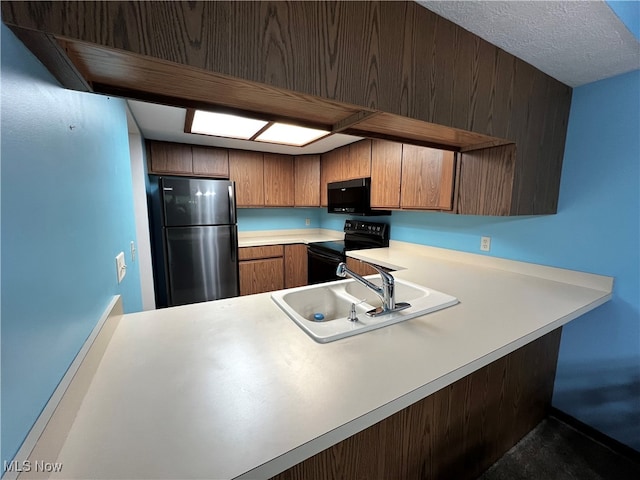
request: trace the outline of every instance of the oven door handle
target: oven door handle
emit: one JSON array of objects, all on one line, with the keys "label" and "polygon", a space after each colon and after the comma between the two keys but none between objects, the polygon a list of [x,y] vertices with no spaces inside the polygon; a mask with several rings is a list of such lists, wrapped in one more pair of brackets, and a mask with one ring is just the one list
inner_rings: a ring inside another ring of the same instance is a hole
[{"label": "oven door handle", "polygon": [[342,257],[338,255],[333,255],[318,251],[311,248],[309,248],[308,251],[308,255],[323,259],[328,260],[332,262],[339,263],[343,261]]}]

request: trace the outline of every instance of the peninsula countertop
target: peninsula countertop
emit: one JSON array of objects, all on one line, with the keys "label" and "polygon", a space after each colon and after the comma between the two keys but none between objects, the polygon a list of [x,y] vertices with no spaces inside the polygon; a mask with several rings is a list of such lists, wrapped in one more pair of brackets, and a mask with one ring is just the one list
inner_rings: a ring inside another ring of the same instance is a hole
[{"label": "peninsula countertop", "polygon": [[268,478],[379,421],[610,300],[613,278],[392,241],[389,248],[348,252],[352,256],[399,269],[393,275],[458,297],[458,305],[401,323],[326,344],[316,343],[279,309],[268,293],[119,316],[88,386],[68,426],[58,435],[61,446],[55,460],[63,464],[63,470],[53,478]]}]

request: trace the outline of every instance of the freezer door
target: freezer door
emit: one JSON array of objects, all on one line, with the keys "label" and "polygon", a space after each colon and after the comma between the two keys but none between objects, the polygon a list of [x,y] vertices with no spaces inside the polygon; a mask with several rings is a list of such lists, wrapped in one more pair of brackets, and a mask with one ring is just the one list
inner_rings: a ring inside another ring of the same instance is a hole
[{"label": "freezer door", "polygon": [[161,179],[161,189],[164,210],[165,226],[216,225],[226,225],[236,223],[235,208],[235,196],[234,183],[226,180],[216,180],[165,177]]},{"label": "freezer door", "polygon": [[173,227],[165,229],[167,254],[168,298],[169,306],[173,306],[232,297],[239,294],[237,251],[237,230],[235,225],[224,226]]}]

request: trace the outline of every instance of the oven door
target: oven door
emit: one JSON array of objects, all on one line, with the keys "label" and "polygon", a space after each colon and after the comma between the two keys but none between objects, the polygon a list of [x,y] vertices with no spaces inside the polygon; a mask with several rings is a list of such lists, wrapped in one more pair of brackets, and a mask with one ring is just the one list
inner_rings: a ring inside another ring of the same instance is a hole
[{"label": "oven door", "polygon": [[308,284],[314,284],[343,279],[336,275],[336,270],[339,263],[344,261],[344,257],[337,253],[331,253],[324,250],[315,249],[311,244],[308,249]]}]

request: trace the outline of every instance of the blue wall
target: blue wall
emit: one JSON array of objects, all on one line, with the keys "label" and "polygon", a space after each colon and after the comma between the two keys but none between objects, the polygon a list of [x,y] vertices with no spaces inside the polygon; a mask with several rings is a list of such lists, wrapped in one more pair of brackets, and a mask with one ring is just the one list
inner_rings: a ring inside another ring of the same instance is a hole
[{"label": "blue wall", "polygon": [[[640,70],[574,89],[563,168],[558,213],[550,216],[505,218],[460,216],[437,213],[395,212],[389,217],[379,217],[390,222],[392,239],[479,253],[480,236],[492,236],[491,255],[506,258],[614,276],[615,280],[614,295],[611,302],[570,323],[564,328],[553,401],[554,406],[633,448],[640,450],[640,121]],[[321,228],[341,229],[345,218],[321,213]]]},{"label": "blue wall", "polygon": [[[130,241],[136,241],[126,118],[123,100],[64,90],[3,24],[1,30],[1,242],[1,293],[2,363],[1,370],[2,460],[11,460],[70,364],[114,295],[122,294],[126,312],[141,310],[139,270],[128,254]],[[116,280],[115,255],[124,250],[129,268],[121,285]]]}]

